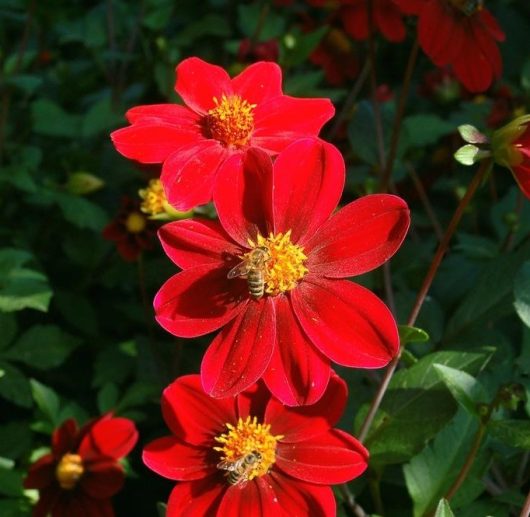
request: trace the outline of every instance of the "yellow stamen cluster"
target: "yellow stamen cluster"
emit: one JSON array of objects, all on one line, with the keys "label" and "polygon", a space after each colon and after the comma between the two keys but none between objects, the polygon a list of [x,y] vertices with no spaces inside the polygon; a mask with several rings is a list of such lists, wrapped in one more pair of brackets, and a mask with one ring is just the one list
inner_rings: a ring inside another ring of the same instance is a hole
[{"label": "yellow stamen cluster", "polygon": [[477,12],[483,9],[484,0],[448,0],[451,5],[467,16],[472,16]]},{"label": "yellow stamen cluster", "polygon": [[61,459],[56,468],[56,477],[60,487],[66,490],[70,490],[74,488],[84,472],[82,457],[76,454],[66,453]]},{"label": "yellow stamen cluster", "polygon": [[247,474],[248,481],[267,473],[275,462],[276,456],[276,442],[284,437],[280,435],[273,436],[270,431],[270,424],[264,424],[258,423],[257,418],[248,416],[244,421],[241,417],[235,426],[229,423],[225,423],[228,431],[219,436],[215,437],[215,441],[223,445],[214,447],[214,450],[221,453],[220,461],[229,462],[237,462],[249,454],[255,453],[259,453],[260,459],[251,466]]},{"label": "yellow stamen cluster", "polygon": [[138,193],[142,200],[140,208],[142,212],[150,216],[154,216],[165,212],[165,205],[167,202],[164,190],[160,179],[151,179],[148,184],[147,188],[140,189]]},{"label": "yellow stamen cluster", "polygon": [[129,233],[139,233],[143,231],[147,225],[147,221],[144,215],[139,212],[131,212],[127,217],[125,224],[126,228]]},{"label": "yellow stamen cluster", "polygon": [[227,97],[223,94],[220,101],[214,96],[215,108],[210,109],[206,118],[206,127],[210,136],[228,146],[239,147],[246,145],[251,135],[254,125],[253,109],[257,106],[236,95]]},{"label": "yellow stamen cluster", "polygon": [[[266,263],[265,274],[265,293],[272,295],[276,295],[293,289],[309,270],[304,266],[304,262],[307,258],[302,247],[291,242],[291,229],[284,234],[282,232],[275,235],[271,234],[266,238],[261,235],[257,235],[257,243],[249,239],[249,244],[252,248],[259,247],[265,247],[269,250],[270,258]],[[245,257],[249,256],[253,252],[248,252]]]}]

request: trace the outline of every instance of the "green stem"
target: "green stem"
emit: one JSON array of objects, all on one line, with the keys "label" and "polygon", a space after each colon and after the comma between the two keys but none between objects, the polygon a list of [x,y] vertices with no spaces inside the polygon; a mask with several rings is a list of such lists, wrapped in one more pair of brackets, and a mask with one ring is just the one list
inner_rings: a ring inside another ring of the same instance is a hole
[{"label": "green stem", "polygon": [[[413,327],[443,258],[465,210],[480,185],[492,166],[492,159],[486,159],[481,164],[475,175],[469,185],[464,196],[457,207],[429,267],[406,324]],[[401,349],[391,362],[387,369],[360,430],[358,438],[363,443],[372,424],[376,413],[380,405],[395,370],[399,362]]]}]

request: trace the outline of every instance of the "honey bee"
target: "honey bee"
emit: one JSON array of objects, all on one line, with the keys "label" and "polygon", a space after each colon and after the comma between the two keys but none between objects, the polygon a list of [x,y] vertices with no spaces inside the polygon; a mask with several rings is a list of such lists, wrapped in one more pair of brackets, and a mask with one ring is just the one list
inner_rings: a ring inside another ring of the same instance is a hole
[{"label": "honey bee", "polygon": [[245,259],[230,270],[227,275],[228,280],[238,277],[242,277],[247,279],[248,289],[250,296],[257,300],[263,297],[265,288],[265,280],[266,264],[271,258],[269,250],[263,246],[258,246],[251,251]]},{"label": "honey bee", "polygon": [[252,469],[262,458],[261,454],[256,451],[252,451],[236,461],[231,461],[223,460],[217,464],[217,469],[228,471],[226,477],[229,484],[241,488],[245,486],[249,479],[250,472]]}]

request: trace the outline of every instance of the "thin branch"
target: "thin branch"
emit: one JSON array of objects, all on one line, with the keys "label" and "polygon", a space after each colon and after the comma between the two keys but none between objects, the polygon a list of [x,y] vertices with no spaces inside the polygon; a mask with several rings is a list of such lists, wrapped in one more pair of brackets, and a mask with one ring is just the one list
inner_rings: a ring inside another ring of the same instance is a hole
[{"label": "thin branch", "polygon": [[366,514],[362,507],[355,502],[354,496],[351,492],[346,484],[342,484],[338,486],[338,487],[342,494],[344,501],[347,506],[356,517],[368,517],[368,514]]}]

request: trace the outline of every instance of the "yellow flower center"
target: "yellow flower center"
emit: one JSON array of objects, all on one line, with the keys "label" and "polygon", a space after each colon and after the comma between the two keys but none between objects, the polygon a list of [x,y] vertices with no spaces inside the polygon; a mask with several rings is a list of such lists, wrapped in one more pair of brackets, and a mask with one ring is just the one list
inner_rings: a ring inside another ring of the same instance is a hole
[{"label": "yellow flower center", "polygon": [[274,463],[276,458],[276,442],[284,437],[280,435],[273,436],[270,431],[270,425],[258,423],[257,418],[248,416],[245,420],[239,418],[236,426],[226,422],[227,431],[219,436],[215,437],[215,441],[223,445],[214,447],[214,450],[221,453],[220,461],[218,468],[227,472],[227,479],[230,484],[237,484],[267,474]]},{"label": "yellow flower center", "polygon": [[228,146],[239,147],[246,145],[249,139],[254,126],[253,110],[256,106],[236,95],[228,97],[223,94],[220,101],[214,96],[215,108],[210,109],[206,118],[206,126],[210,136]]},{"label": "yellow flower center", "polygon": [[484,0],[448,0],[451,5],[467,16],[472,16],[477,12],[483,9],[484,5]]},{"label": "yellow flower center", "polygon": [[67,453],[61,459],[56,468],[56,477],[61,488],[66,490],[70,490],[74,488],[84,472],[84,469],[82,459],[79,455]]},{"label": "yellow flower center", "polygon": [[125,222],[126,229],[130,233],[138,233],[142,232],[145,228],[147,223],[146,218],[141,213],[137,212],[131,212],[128,216]]},{"label": "yellow flower center", "polygon": [[149,181],[147,188],[138,190],[139,195],[143,200],[140,207],[141,211],[151,216],[160,214],[165,212],[165,204],[167,203],[165,193],[161,181],[158,179],[153,179]]}]

